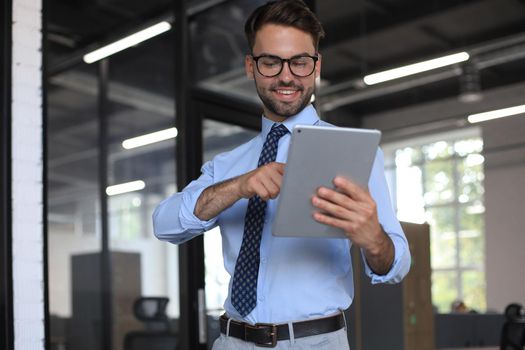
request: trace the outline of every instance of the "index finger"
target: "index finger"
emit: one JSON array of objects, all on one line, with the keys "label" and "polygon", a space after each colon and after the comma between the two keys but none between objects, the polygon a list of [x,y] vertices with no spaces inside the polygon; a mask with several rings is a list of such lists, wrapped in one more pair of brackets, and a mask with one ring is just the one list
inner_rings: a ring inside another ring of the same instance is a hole
[{"label": "index finger", "polygon": [[368,200],[370,196],[368,190],[362,187],[356,183],[348,179],[341,176],[336,176],[332,182],[345,193],[356,200],[360,201],[364,201]]}]

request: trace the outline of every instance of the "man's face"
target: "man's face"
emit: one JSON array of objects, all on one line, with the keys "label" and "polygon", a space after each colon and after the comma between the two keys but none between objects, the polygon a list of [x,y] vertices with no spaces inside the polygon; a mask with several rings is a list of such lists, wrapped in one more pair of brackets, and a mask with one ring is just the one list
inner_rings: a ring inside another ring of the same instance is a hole
[{"label": "man's face", "polygon": [[[265,117],[273,121],[280,122],[298,113],[308,105],[315,88],[315,79],[320,75],[321,60],[316,61],[314,73],[306,77],[297,77],[291,73],[289,65],[284,63],[281,73],[273,77],[266,77],[260,74],[252,57],[248,55],[245,60],[245,66],[248,77],[254,79],[257,92],[263,103]],[[254,57],[265,55],[277,56],[281,58],[286,59],[302,55],[314,56],[316,52],[311,35],[295,28],[281,25],[266,24],[256,34],[255,42],[252,53]]]}]

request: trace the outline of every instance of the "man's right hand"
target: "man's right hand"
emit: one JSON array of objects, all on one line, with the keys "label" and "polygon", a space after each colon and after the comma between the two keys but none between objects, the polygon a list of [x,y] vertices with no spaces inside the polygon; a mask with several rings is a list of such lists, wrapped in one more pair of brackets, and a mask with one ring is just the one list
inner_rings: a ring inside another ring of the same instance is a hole
[{"label": "man's right hand", "polygon": [[216,216],[242,198],[250,198],[257,195],[263,200],[274,199],[279,195],[285,164],[283,163],[272,162],[247,173],[211,186],[204,190],[197,201],[194,210],[194,215],[201,220],[209,220]]},{"label": "man's right hand", "polygon": [[265,200],[274,199],[279,195],[284,171],[285,163],[273,162],[260,167],[237,178],[239,185],[240,196],[243,198],[250,198],[256,195]]}]

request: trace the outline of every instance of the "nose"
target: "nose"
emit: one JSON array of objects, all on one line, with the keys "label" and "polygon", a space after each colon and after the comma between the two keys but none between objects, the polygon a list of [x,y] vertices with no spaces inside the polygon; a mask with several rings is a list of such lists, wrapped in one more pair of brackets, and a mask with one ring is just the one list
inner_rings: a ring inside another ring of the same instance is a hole
[{"label": "nose", "polygon": [[279,75],[280,79],[287,82],[293,80],[293,75],[290,69],[290,63],[289,61],[285,61],[284,63],[283,61],[283,66],[282,70]]}]

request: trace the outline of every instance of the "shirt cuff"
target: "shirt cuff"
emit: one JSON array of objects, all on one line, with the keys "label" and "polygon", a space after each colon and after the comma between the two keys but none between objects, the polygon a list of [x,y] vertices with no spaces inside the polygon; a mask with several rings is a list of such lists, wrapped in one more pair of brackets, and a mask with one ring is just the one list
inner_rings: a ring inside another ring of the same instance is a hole
[{"label": "shirt cuff", "polygon": [[202,192],[207,188],[201,188],[195,191],[188,191],[183,192],[182,203],[180,214],[180,222],[183,229],[188,230],[201,230],[206,231],[212,228],[216,221],[218,217],[211,218],[210,220],[204,221],[200,219],[194,215],[194,210],[197,202]]},{"label": "shirt cuff", "polygon": [[405,241],[396,236],[389,235],[394,245],[394,260],[388,273],[384,275],[379,275],[373,272],[367,261],[363,251],[361,249],[361,253],[364,261],[366,275],[370,277],[372,284],[386,283],[390,284],[399,283],[405,276],[409,270],[411,262],[411,258]]}]

